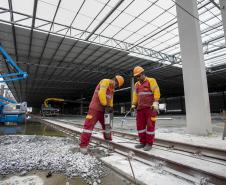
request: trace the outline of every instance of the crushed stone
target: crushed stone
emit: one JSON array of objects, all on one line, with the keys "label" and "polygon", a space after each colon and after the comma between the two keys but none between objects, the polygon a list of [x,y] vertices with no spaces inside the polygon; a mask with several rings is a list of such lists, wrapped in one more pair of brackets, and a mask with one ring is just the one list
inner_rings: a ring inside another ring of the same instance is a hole
[{"label": "crushed stone", "polygon": [[0,175],[10,175],[18,173],[22,176],[31,171],[36,170],[42,170],[49,171],[52,173],[62,173],[68,177],[73,177],[77,176],[82,178],[86,183],[90,184],[94,184],[101,181],[99,179],[105,175],[104,168],[103,164],[94,157],[90,155],[84,155],[79,152],[73,152],[73,148],[77,147],[72,139],[60,137],[38,136],[27,136],[0,136]]}]

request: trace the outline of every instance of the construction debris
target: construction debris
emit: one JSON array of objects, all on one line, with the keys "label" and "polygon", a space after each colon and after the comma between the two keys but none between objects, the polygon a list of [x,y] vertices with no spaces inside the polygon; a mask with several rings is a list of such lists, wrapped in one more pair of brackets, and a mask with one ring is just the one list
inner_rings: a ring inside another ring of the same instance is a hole
[{"label": "construction debris", "polygon": [[0,175],[11,175],[17,173],[24,175],[29,172],[35,170],[43,170],[48,171],[51,173],[60,173],[64,174],[68,177],[73,177],[78,176],[82,178],[87,184],[95,184],[96,182],[100,182],[100,178],[104,175],[104,168],[101,162],[94,157],[89,155],[84,155],[80,152],[74,153],[72,149],[75,145],[74,141],[68,138],[53,137],[39,136],[0,136]]}]

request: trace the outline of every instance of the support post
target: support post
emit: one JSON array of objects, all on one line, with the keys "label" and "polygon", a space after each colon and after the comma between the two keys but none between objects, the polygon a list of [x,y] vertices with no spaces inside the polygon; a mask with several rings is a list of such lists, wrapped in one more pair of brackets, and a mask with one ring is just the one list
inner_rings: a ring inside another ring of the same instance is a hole
[{"label": "support post", "polygon": [[207,80],[205,68],[203,52],[201,39],[200,26],[198,18],[197,1],[195,0],[176,0],[176,7],[178,24],[180,44],[182,60],[184,88],[185,94],[186,115],[187,129],[188,133],[199,135],[207,135],[212,133],[212,129],[211,120],[209,100],[207,84]]},{"label": "support post", "polygon": [[223,25],[224,30],[225,44],[226,42],[226,0],[219,0],[221,12]]}]

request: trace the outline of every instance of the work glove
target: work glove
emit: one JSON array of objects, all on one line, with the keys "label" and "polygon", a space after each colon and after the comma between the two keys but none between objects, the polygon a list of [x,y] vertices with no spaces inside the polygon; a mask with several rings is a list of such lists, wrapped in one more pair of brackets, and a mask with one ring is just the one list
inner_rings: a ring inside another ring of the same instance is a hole
[{"label": "work glove", "polygon": [[135,104],[134,106],[133,104],[130,109],[130,111],[134,111],[136,108]]},{"label": "work glove", "polygon": [[153,101],[152,108],[157,111],[159,110],[159,102],[155,101],[154,103]]},{"label": "work glove", "polygon": [[113,113],[113,108],[109,106],[106,106],[104,107],[105,113]]}]

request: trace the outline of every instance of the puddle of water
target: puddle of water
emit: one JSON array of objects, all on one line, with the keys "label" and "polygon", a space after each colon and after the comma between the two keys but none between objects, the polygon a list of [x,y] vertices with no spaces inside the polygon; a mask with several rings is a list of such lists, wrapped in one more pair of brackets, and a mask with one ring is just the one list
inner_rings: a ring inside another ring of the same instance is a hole
[{"label": "puddle of water", "polygon": [[20,176],[16,175],[5,177],[0,180],[0,185],[14,185],[12,184],[21,185],[86,185],[86,183],[82,181],[81,180],[81,179],[74,177],[76,178],[67,179],[67,177],[61,174],[52,174],[52,176],[47,178],[46,175],[49,173],[47,172],[32,172],[24,176]]},{"label": "puddle of water", "polygon": [[66,135],[61,132],[57,131],[52,128],[45,125],[41,123],[35,122],[26,122],[28,123],[18,125],[16,126],[10,126],[1,124],[0,127],[0,135],[38,135],[53,136],[57,136],[61,137]]},{"label": "puddle of water", "polygon": [[[86,183],[82,181],[79,177],[68,178],[65,176],[61,174],[52,174],[52,176],[47,178],[46,175],[47,177],[48,172],[43,172],[37,171],[39,172],[31,172],[24,176],[14,175],[3,177],[0,176],[0,185],[87,185]],[[109,172],[109,174],[101,179],[101,180],[102,181],[97,184],[108,185],[127,185],[130,183],[126,180],[121,178],[120,176],[113,172]]]}]

